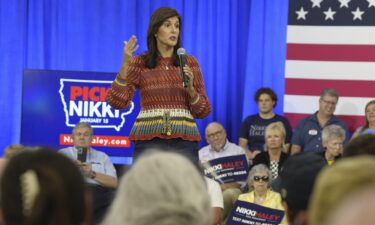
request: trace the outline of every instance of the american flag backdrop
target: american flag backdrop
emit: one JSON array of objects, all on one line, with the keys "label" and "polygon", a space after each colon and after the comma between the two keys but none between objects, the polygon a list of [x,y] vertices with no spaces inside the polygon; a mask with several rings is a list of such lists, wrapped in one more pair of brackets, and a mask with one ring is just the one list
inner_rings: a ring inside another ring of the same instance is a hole
[{"label": "american flag backdrop", "polygon": [[364,107],[368,101],[375,99],[375,0],[289,0],[289,13],[287,33],[287,57],[285,73],[286,84],[284,102],[284,111],[294,128],[299,120],[315,112],[318,108],[319,93],[326,87],[336,88],[340,96],[335,114],[341,118],[348,124],[350,131],[364,124]]}]

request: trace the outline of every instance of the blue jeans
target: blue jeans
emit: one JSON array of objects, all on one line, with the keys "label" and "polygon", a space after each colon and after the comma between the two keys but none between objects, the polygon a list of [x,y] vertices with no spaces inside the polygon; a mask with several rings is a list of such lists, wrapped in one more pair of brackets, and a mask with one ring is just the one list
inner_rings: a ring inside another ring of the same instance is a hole
[{"label": "blue jeans", "polygon": [[133,157],[133,163],[145,152],[152,150],[158,150],[168,152],[175,152],[185,156],[195,164],[199,163],[198,148],[198,142],[194,141],[190,141],[184,140],[180,138],[174,139],[167,139],[155,138],[151,140],[141,141],[135,141]]}]

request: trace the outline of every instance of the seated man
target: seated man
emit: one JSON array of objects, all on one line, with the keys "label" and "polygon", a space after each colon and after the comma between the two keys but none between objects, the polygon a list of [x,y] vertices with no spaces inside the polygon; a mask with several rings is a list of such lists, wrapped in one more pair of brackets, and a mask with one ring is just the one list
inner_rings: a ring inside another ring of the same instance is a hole
[{"label": "seated man", "polygon": [[[109,157],[105,153],[96,150],[90,147],[93,137],[93,130],[90,124],[85,122],[80,122],[73,128],[72,137],[74,146],[62,149],[59,152],[65,155],[75,161],[77,166],[78,166],[85,177],[85,180],[92,192],[93,198],[93,210],[95,223],[99,223],[104,215],[107,208],[110,204],[112,197],[113,191],[112,189],[117,187],[118,183],[117,178],[116,171]],[[85,161],[78,160],[78,156],[81,151],[87,151]]]},{"label": "seated man", "polygon": [[347,126],[341,119],[337,118],[334,114],[339,97],[338,93],[334,89],[330,88],[325,88],[320,95],[319,104],[319,110],[312,115],[298,122],[297,126],[295,130],[292,138],[292,142],[291,153],[294,154],[300,152],[323,152],[324,149],[321,137],[323,128],[329,125],[335,124],[341,127],[347,132]]},{"label": "seated man", "polygon": [[258,106],[259,113],[249,116],[242,122],[239,135],[239,145],[245,149],[249,159],[254,159],[257,154],[265,151],[264,147],[265,143],[265,128],[270,124],[276,122],[282,122],[286,131],[284,152],[289,154],[289,145],[291,140],[292,134],[292,129],[288,119],[282,116],[275,113],[273,109],[277,106],[277,96],[275,92],[270,88],[261,88],[256,91],[254,98]]},{"label": "seated man", "polygon": [[[201,163],[205,163],[211,160],[224,157],[239,155],[244,155],[246,154],[244,149],[237,145],[228,141],[225,129],[223,127],[219,122],[213,122],[208,124],[205,131],[205,136],[207,141],[209,145],[204,147],[199,150],[199,159]],[[242,183],[237,182],[225,183],[220,185],[223,193],[224,209],[222,217],[224,221],[229,215],[231,209],[234,203],[238,197],[241,193],[240,189],[241,185],[245,185],[245,181]]]}]

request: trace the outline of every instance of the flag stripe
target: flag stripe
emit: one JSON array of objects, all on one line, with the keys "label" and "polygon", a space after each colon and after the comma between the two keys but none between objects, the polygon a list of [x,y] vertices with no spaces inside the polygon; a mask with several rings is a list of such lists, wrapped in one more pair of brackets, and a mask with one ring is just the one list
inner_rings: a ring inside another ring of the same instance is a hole
[{"label": "flag stripe", "polygon": [[286,81],[285,94],[296,95],[303,93],[305,95],[320,95],[322,88],[326,87],[330,87],[335,89],[341,96],[362,97],[368,97],[375,98],[375,82],[362,81],[352,80],[327,80],[305,79],[292,79],[288,78]]},{"label": "flag stripe", "polygon": [[311,26],[289,25],[287,33],[287,43],[315,44],[334,44],[341,45],[345,44],[352,45],[375,45],[375,27],[371,26],[362,26],[358,27],[350,26],[323,26]]},{"label": "flag stripe", "polygon": [[[349,129],[349,130],[353,131],[359,127],[364,125],[365,121],[365,120],[364,116],[347,115],[347,116],[342,115],[338,115],[338,117],[344,121],[347,125]],[[311,115],[311,113],[309,114],[288,113],[284,113],[284,117],[285,115],[289,120],[290,123],[292,127],[296,127],[297,124],[299,120],[303,119]]]},{"label": "flag stripe", "polygon": [[[302,95],[285,95],[284,100],[284,106],[285,112],[294,113],[311,114],[319,109],[319,96],[310,96],[300,94]],[[364,115],[364,110],[366,103],[374,98],[352,97],[340,97],[336,108],[335,115],[353,115],[360,116]]]},{"label": "flag stripe", "polygon": [[375,45],[332,45],[302,44],[287,44],[287,59],[296,60],[307,60],[330,61],[352,61],[375,62]]},{"label": "flag stripe", "polygon": [[341,116],[350,126],[351,131],[363,122],[362,118],[364,114],[364,108],[367,102],[375,98],[375,7],[369,7],[369,0],[361,0],[351,1],[347,7],[340,7],[336,1],[289,0],[289,7],[287,38],[287,57],[285,71],[285,84],[284,111],[292,120],[296,118],[300,119],[311,114],[319,109],[319,95],[324,88],[333,88],[337,90],[340,96],[335,114]]},{"label": "flag stripe", "polygon": [[314,79],[343,80],[368,80],[375,81],[375,62],[336,62],[314,61],[292,60],[287,60],[286,65],[286,72],[285,77],[288,78]]}]

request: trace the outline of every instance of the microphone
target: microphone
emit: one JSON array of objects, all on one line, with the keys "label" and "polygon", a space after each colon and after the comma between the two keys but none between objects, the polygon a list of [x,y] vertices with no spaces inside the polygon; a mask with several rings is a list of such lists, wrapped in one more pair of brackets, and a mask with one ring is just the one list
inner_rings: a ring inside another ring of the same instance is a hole
[{"label": "microphone", "polygon": [[189,80],[185,73],[184,74],[183,67],[185,66],[186,62],[186,52],[184,48],[180,48],[177,50],[177,54],[179,58],[180,66],[180,74],[183,82],[183,86],[185,89],[188,85]]}]

